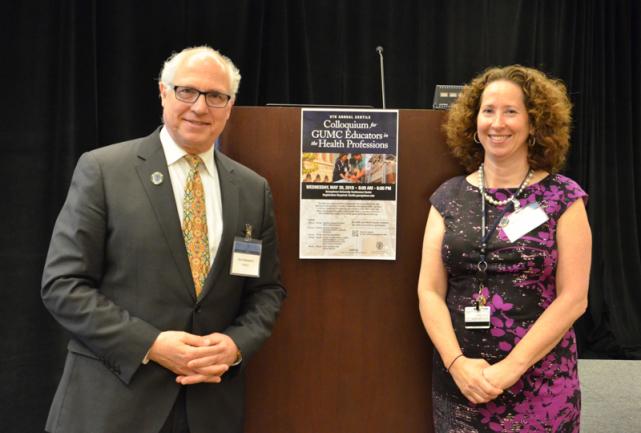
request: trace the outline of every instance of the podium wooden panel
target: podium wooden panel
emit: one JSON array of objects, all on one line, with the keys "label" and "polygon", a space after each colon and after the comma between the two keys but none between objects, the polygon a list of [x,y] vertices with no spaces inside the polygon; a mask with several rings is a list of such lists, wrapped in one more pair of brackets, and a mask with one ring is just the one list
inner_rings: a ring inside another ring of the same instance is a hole
[{"label": "podium wooden panel", "polygon": [[445,112],[429,110],[401,110],[399,118],[397,254],[396,261],[346,260],[298,260],[298,239],[300,148],[300,108],[260,107],[235,107],[221,141],[221,151],[266,177],[272,186],[278,229],[283,280],[289,293],[272,337],[250,364],[248,370],[246,432],[251,433],[401,433],[432,432],[431,399],[431,344],[422,326],[418,312],[416,291],[424,226],[429,206],[426,199],[441,182],[463,171],[448,153],[440,128]]}]

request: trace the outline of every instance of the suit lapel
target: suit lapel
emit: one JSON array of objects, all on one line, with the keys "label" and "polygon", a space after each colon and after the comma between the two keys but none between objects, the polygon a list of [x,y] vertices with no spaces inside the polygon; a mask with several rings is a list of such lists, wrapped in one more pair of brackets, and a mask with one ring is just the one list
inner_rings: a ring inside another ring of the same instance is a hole
[{"label": "suit lapel", "polygon": [[[195,298],[195,291],[189,263],[183,238],[181,226],[166,160],[159,137],[158,130],[141,141],[138,156],[139,162],[136,167],[138,175],[154,210],[156,217],[171,251],[176,266],[192,298]],[[156,185],[152,180],[153,173],[162,173],[162,182]]]},{"label": "suit lapel", "polygon": [[223,220],[223,230],[220,244],[213,262],[208,276],[204,286],[201,298],[207,295],[222,272],[229,272],[230,268],[230,261],[234,238],[238,232],[239,202],[239,190],[233,168],[228,163],[225,156],[216,151],[215,154],[215,161],[218,173],[221,192],[221,197]]}]

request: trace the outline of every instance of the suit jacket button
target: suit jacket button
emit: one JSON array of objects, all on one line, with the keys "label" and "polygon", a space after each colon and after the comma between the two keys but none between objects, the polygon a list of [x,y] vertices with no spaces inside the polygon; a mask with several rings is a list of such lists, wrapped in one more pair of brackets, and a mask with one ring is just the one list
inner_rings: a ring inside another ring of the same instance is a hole
[{"label": "suit jacket button", "polygon": [[195,308],[195,313],[199,313],[201,310],[201,306],[199,305],[198,304]]}]

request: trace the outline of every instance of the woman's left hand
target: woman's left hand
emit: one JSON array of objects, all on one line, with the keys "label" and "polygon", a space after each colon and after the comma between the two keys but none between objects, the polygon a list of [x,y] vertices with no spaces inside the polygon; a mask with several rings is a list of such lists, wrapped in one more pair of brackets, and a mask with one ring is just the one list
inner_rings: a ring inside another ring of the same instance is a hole
[{"label": "woman's left hand", "polygon": [[518,381],[522,375],[520,369],[514,366],[504,359],[484,369],[482,373],[486,380],[493,385],[501,389],[506,390],[513,386]]}]

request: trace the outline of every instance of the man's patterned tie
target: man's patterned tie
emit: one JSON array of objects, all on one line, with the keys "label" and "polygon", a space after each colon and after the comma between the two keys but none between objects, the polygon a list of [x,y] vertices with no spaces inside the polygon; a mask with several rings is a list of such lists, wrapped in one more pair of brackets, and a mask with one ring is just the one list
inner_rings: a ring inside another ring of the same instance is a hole
[{"label": "man's patterned tie", "polygon": [[210,255],[209,251],[208,232],[205,205],[205,199],[203,186],[199,171],[199,167],[204,163],[197,155],[186,155],[185,157],[191,167],[187,179],[183,204],[183,234],[195,287],[196,297],[200,295],[207,275],[209,271]]}]

